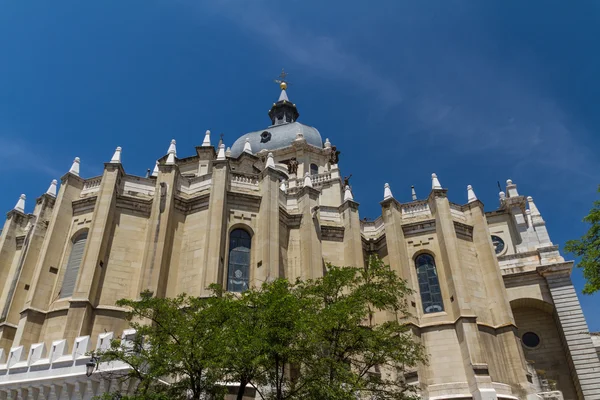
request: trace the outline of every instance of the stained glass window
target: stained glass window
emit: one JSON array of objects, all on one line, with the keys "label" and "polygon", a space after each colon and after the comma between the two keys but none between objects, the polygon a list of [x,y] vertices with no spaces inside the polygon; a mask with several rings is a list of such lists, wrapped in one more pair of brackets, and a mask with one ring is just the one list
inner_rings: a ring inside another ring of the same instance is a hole
[{"label": "stained glass window", "polygon": [[233,292],[241,292],[248,289],[249,279],[250,260],[251,238],[249,233],[242,229],[234,229],[230,235],[228,269],[228,275],[227,290]]},{"label": "stained glass window", "polygon": [[429,313],[440,312],[444,310],[442,297],[434,259],[430,254],[422,254],[415,259],[415,262],[419,285],[419,289],[424,313]]}]

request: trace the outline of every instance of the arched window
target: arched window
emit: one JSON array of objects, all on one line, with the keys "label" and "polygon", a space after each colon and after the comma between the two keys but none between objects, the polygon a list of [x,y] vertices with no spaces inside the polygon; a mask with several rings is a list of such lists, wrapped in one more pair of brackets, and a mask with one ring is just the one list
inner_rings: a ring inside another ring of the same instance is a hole
[{"label": "arched window", "polygon": [[434,259],[430,254],[421,254],[416,258],[415,262],[417,273],[422,304],[424,313],[429,313],[440,312],[444,310],[438,277]]},{"label": "arched window", "polygon": [[249,281],[250,257],[251,241],[251,237],[249,233],[242,229],[235,229],[230,234],[228,269],[228,273],[227,290],[233,292],[241,292],[248,289]]},{"label": "arched window", "polygon": [[314,164],[310,164],[310,175],[317,175],[319,173],[318,170],[318,165]]},{"label": "arched window", "polygon": [[88,234],[87,230],[86,232],[80,234],[74,239],[64,275],[62,287],[60,291],[60,298],[64,298],[72,296],[74,290],[82,260]]}]

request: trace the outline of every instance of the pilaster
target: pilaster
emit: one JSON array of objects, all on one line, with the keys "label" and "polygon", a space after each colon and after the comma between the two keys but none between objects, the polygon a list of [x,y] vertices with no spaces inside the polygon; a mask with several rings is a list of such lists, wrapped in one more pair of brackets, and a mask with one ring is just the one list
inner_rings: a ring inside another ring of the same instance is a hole
[{"label": "pilaster", "polygon": [[[44,239],[48,232],[47,224],[52,212],[55,202],[55,198],[49,195],[45,194],[37,199],[34,211],[34,217],[29,219],[31,223],[26,233],[22,246],[22,253],[19,259],[17,269],[10,282],[11,286],[7,293],[13,296],[5,305],[2,311],[2,316],[6,315],[6,320],[14,324],[19,324],[20,314],[26,302],[32,281],[35,277],[34,273]],[[14,346],[19,346],[21,338],[21,332],[17,329]]]},{"label": "pilaster", "polygon": [[149,227],[146,239],[146,247],[142,264],[143,268],[139,286],[139,293],[148,290],[158,297],[163,297],[166,291],[168,274],[173,242],[173,221],[175,194],[179,172],[177,166],[162,164],[158,166],[159,170],[149,223]]},{"label": "pilaster", "polygon": [[589,329],[585,319],[574,287],[569,276],[572,268],[572,262],[539,267],[538,271],[546,280],[554,303],[559,329],[562,335],[563,343],[568,352],[567,356],[573,380],[579,397],[586,400],[595,400],[600,399],[600,362],[589,334]]},{"label": "pilaster", "polygon": [[202,283],[201,294],[209,295],[208,286],[214,283],[219,283],[226,287],[225,276],[224,252],[227,233],[227,191],[229,180],[229,164],[227,160],[216,160],[212,162],[212,184],[209,202],[207,222],[207,233],[206,246],[204,252],[204,264],[202,267]]},{"label": "pilaster", "polygon": [[73,201],[79,198],[85,182],[81,177],[68,173],[61,178],[60,189],[56,198],[47,229],[32,276],[31,286],[24,304],[16,335],[21,345],[35,343],[40,340],[40,334],[45,318],[45,313],[53,300],[52,296],[58,275],[56,271],[60,268],[62,253],[69,234],[73,218]]},{"label": "pilaster", "polygon": [[258,215],[258,228],[256,233],[256,240],[252,242],[257,246],[255,259],[257,264],[257,268],[251,268],[254,272],[253,280],[255,285],[260,285],[261,282],[273,280],[283,275],[283,271],[280,271],[280,244],[279,231],[280,227],[279,208],[279,180],[282,174],[271,168],[266,168],[262,174],[261,187],[261,194],[262,198]]},{"label": "pilaster", "polygon": [[319,191],[311,187],[304,186],[298,194],[298,206],[302,215],[300,226],[301,279],[314,279],[323,276],[324,268],[324,263],[322,257],[322,251],[320,225],[316,216],[319,196]]},{"label": "pilaster", "polygon": [[352,200],[347,200],[341,205],[342,215],[344,226],[344,237],[343,241],[344,251],[344,266],[363,267],[364,265],[364,259],[361,234],[360,223],[358,208],[359,204]]},{"label": "pilaster", "polygon": [[[461,266],[458,250],[459,249],[450,206],[445,189],[433,189],[429,197],[429,201],[435,218],[437,235],[444,268],[445,277],[441,274],[441,280],[447,281],[447,288],[452,292],[445,295],[445,308],[449,314],[453,313],[456,320],[456,331],[463,360],[463,366],[469,387],[474,399],[496,399],[496,393],[492,386],[489,372],[481,373],[482,368],[487,370],[488,365],[482,348],[477,319],[471,306],[470,289],[467,285],[464,270]],[[456,300],[448,302],[448,297]]]},{"label": "pilaster", "polygon": [[107,250],[112,239],[112,235],[117,193],[120,180],[124,174],[121,164],[106,163],[95,206],[88,237],[74,292],[70,301],[64,335],[67,340],[73,340],[78,336],[91,334],[91,328],[93,317],[93,308],[97,301],[100,280],[105,268],[104,264],[107,259]]}]

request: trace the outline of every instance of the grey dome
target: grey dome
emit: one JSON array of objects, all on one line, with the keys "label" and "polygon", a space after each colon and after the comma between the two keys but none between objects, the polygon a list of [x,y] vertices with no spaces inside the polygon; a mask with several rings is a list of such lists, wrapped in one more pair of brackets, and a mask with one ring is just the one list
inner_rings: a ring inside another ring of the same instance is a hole
[{"label": "grey dome", "polygon": [[[308,144],[319,148],[323,148],[323,142],[319,131],[315,128],[296,122],[275,125],[262,130],[248,133],[242,136],[235,141],[231,148],[231,157],[236,158],[242,153],[247,137],[249,140],[254,155],[264,149],[269,150],[274,150],[290,146],[292,141],[296,139],[297,133],[302,133]],[[270,139],[267,140],[268,134],[263,138],[263,132],[270,132]]]}]

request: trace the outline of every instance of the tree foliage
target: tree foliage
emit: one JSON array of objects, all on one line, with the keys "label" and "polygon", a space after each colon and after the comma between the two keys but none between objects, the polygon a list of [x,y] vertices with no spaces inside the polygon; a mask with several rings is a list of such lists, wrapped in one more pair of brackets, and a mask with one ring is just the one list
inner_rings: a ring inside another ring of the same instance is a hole
[{"label": "tree foliage", "polygon": [[[585,222],[591,225],[588,231],[580,239],[568,241],[565,246],[565,250],[581,258],[577,266],[583,269],[583,274],[586,280],[583,292],[585,294],[591,294],[600,290],[600,200],[596,200],[593,204],[593,206],[589,213],[583,220]],[[598,191],[600,194],[600,185]]]},{"label": "tree foliage", "polygon": [[[158,299],[145,292],[139,300],[120,300],[117,304],[130,308],[129,318],[137,333],[134,343],[113,342],[111,349],[101,355],[103,361],[121,361],[131,367],[121,379],[133,379],[136,383],[134,393],[127,396],[119,392],[122,399],[220,399],[229,390],[240,400],[250,387],[260,399],[323,399],[340,400],[361,398],[380,399],[406,399],[413,396],[413,388],[404,381],[404,372],[425,361],[422,347],[414,341],[409,328],[403,321],[408,317],[405,296],[411,291],[402,279],[379,259],[372,258],[366,268],[338,267],[329,265],[323,278],[292,283],[282,278],[239,294],[225,292],[218,286],[212,285],[213,297],[197,298],[182,295],[174,299]],[[104,397],[114,398],[115,392]]]}]

